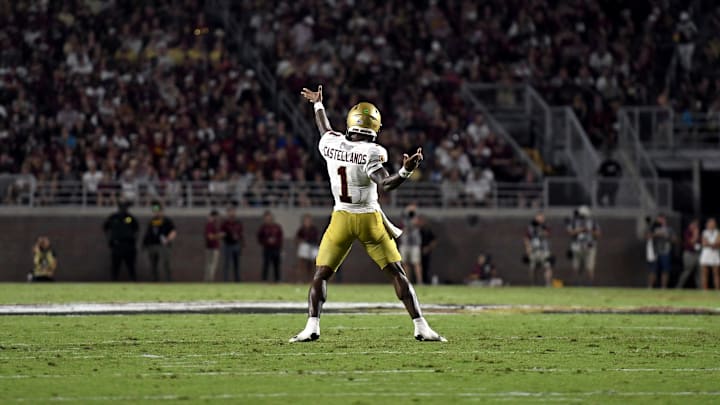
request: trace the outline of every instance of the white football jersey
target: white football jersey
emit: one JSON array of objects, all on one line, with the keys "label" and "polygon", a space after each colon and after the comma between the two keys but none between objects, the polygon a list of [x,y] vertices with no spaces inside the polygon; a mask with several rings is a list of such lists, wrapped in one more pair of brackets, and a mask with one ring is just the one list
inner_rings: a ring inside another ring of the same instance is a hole
[{"label": "white football jersey", "polygon": [[386,149],[376,143],[360,141],[352,142],[347,140],[343,134],[331,130],[321,137],[319,144],[319,150],[326,162],[333,196],[335,201],[334,210],[356,213],[365,213],[379,211],[377,184],[372,181],[369,175],[382,168],[388,157]]}]

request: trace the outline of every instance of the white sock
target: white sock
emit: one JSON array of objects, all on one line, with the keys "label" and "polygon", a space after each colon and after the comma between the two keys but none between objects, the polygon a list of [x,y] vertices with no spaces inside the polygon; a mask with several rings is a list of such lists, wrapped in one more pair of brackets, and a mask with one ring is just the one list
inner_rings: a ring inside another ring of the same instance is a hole
[{"label": "white sock", "polygon": [[320,321],[319,317],[309,317],[307,321],[307,323],[305,329],[318,334],[320,333]]},{"label": "white sock", "polygon": [[416,331],[420,328],[424,328],[423,327],[427,328],[429,327],[427,321],[423,318],[425,317],[421,317],[413,319],[413,323],[414,323]]}]

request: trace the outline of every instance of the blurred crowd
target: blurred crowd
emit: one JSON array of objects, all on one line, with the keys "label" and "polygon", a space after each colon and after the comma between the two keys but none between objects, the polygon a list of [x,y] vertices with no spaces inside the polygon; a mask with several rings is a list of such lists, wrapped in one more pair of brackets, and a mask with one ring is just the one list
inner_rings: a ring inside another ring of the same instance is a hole
[{"label": "blurred crowd", "polygon": [[[328,83],[330,111],[335,111],[337,121],[346,107],[361,98],[376,99],[385,115],[384,141],[400,151],[420,142],[443,151],[452,148],[441,141],[451,137],[475,167],[482,166],[489,148],[484,148],[487,132],[472,132],[469,127],[477,114],[463,105],[458,89],[462,81],[514,84],[529,82],[552,104],[572,106],[597,146],[612,146],[615,141],[615,110],[625,104],[666,105],[680,110],[720,110],[720,81],[716,67],[720,61],[720,7],[710,0],[689,2],[675,1],[517,0],[390,2],[318,1],[303,0],[291,2],[239,2],[234,6],[245,30],[244,35],[264,51],[266,60],[287,85],[296,90],[308,83]],[[449,171],[437,160],[430,165],[431,177],[445,175]],[[497,96],[501,104],[522,103],[510,91]]]},{"label": "blurred crowd", "polygon": [[[624,104],[657,104],[671,106],[680,111],[720,111],[720,79],[717,74],[720,52],[720,9],[711,1],[642,1],[632,2],[585,0],[566,1],[532,0],[373,2],[299,0],[231,2],[232,16],[238,20],[242,36],[257,47],[284,87],[295,93],[302,87],[324,83],[327,110],[336,129],[343,130],[346,108],[362,99],[375,101],[383,115],[383,130],[378,140],[388,148],[395,167],[403,153],[423,144],[427,159],[418,178],[441,183],[446,189],[483,201],[494,182],[536,181],[531,171],[519,160],[514,150],[488,126],[483,115],[464,103],[458,89],[462,82],[533,83],[551,103],[571,105],[597,146],[614,144],[615,110]],[[113,204],[117,198],[136,199],[139,193],[165,196],[170,205],[180,200],[180,181],[211,181],[207,194],[226,195],[229,183],[243,190],[267,180],[321,180],[325,172],[301,136],[275,115],[268,91],[261,88],[254,71],[240,64],[227,50],[226,32],[206,20],[203,1],[162,2],[81,0],[61,2],[0,0],[0,172],[25,173],[44,185],[48,200],[64,192],[53,185],[66,180],[83,181],[98,204]],[[497,95],[499,103],[511,104],[522,102],[509,93]]]},{"label": "blurred crowd", "polygon": [[252,71],[242,66],[226,52],[223,30],[208,27],[201,2],[162,3],[161,7],[138,1],[110,2],[4,2],[0,4],[0,62],[0,172],[31,174],[38,185],[44,185],[36,201],[42,205],[44,199],[60,199],[77,190],[62,189],[65,181],[82,181],[95,203],[113,205],[118,199],[135,200],[139,193],[167,195],[171,201],[180,197],[179,181],[213,182],[220,193],[228,181],[247,184],[253,180],[303,179],[314,174],[306,173],[307,149],[282,121],[277,119]]}]

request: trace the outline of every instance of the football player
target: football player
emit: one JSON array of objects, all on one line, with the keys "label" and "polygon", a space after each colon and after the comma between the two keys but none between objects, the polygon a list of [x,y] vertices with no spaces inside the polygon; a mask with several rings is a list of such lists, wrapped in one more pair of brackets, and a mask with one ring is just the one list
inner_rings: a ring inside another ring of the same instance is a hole
[{"label": "football player", "polygon": [[316,123],[320,133],[319,149],[326,162],[335,203],[330,223],[322,238],[316,260],[316,269],[309,291],[308,301],[309,315],[306,326],[301,332],[291,338],[289,342],[306,342],[320,338],[319,316],[327,295],[327,282],[336,271],[348,254],[354,240],[359,240],[375,263],[392,278],[397,297],[402,301],[413,321],[415,339],[423,341],[447,341],[428,325],[422,314],[415,292],[406,275],[401,263],[401,257],[394,240],[402,232],[390,222],[379,207],[377,188],[379,184],[386,191],[395,189],[411,176],[423,158],[421,147],[411,156],[403,154],[403,165],[397,174],[390,175],[382,165],[388,160],[387,150],[375,142],[381,126],[381,115],[373,104],[362,102],[352,107],[347,116],[347,133],[342,134],[332,129],[323,106],[322,86],[318,86],[318,90],[314,91],[304,88],[300,94],[314,105]]}]

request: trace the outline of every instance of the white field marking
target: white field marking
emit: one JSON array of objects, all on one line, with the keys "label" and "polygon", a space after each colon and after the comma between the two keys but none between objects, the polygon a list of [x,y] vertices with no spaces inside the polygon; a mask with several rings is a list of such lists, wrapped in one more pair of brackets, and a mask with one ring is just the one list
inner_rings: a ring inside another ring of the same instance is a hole
[{"label": "white field marking", "polygon": [[[642,330],[705,330],[708,328],[702,327],[692,327],[670,326],[604,326],[605,328],[612,329]],[[586,327],[577,326],[576,328],[585,329]]]},{"label": "white field marking", "polygon": [[[182,313],[203,312],[256,311],[274,310],[279,311],[304,311],[308,308],[306,302],[299,301],[287,302],[238,301],[232,302],[204,301],[190,301],[186,302],[138,302],[116,303],[73,303],[51,304],[9,305],[0,305],[0,314],[9,315],[54,314],[115,314],[119,313],[128,314],[166,313],[178,312]],[[400,301],[391,303],[387,302],[374,303],[364,302],[329,302],[323,305],[326,310],[363,310],[404,309]],[[455,305],[425,305],[424,309],[455,310],[463,307]]]},{"label": "white field marking", "polygon": [[590,373],[597,372],[678,372],[676,373],[685,372],[708,372],[712,373],[716,372],[720,372],[720,368],[714,367],[710,367],[708,368],[584,368],[537,368],[513,369],[513,371],[524,372],[546,372],[551,373],[555,372],[559,373],[574,372],[581,371]]},{"label": "white field marking", "polygon": [[[282,376],[311,375],[363,375],[386,374],[407,374],[430,373],[436,373],[435,369],[390,369],[386,370],[309,370],[287,371],[268,371],[264,370],[248,371],[241,371],[237,372],[231,371],[207,372],[172,372],[144,373],[139,375],[145,377],[181,375],[192,376],[250,376],[259,375]],[[128,374],[114,374],[115,377],[124,377]]]},{"label": "white field marking", "polygon": [[143,354],[139,357],[148,358],[156,359],[163,358],[165,357],[161,355],[147,354]]},{"label": "white field marking", "polygon": [[[485,350],[463,351],[448,351],[444,350],[436,351],[427,351],[420,353],[412,351],[371,350],[357,351],[335,352],[300,352],[278,353],[240,352],[230,352],[203,354],[175,354],[162,357],[167,360],[178,359],[224,357],[254,357],[258,356],[271,357],[294,356],[345,356],[368,355],[417,355],[419,354],[430,355],[438,354],[443,355],[462,355],[481,354],[490,355],[547,354],[543,349],[536,350]],[[73,359],[95,359],[116,358],[120,359],[141,358],[148,358],[141,355],[133,354],[115,354],[113,355],[89,355],[67,356],[60,357],[62,360]],[[0,356],[0,360],[46,360],[53,357],[48,356],[38,356],[26,355],[24,356]],[[718,355],[718,351],[708,350],[694,350],[692,351],[683,351],[683,354],[705,354]],[[555,352],[556,355],[576,355],[573,353],[569,353]],[[671,351],[660,351],[659,354],[675,353]],[[54,353],[51,351],[46,351],[50,354]]]},{"label": "white field marking", "polygon": [[[149,344],[160,344],[164,345],[173,344],[228,344],[228,339],[144,339],[140,340],[127,339],[114,340],[106,340],[98,342],[68,342],[56,344],[65,349],[52,349],[32,348],[32,352],[44,352],[55,353],[63,351],[87,351],[98,350],[96,347],[106,345],[122,345],[135,346]],[[598,340],[617,339],[624,336],[618,335],[576,336],[555,336],[551,335],[538,337],[533,334],[525,336],[479,336],[484,340],[541,340],[545,339],[564,340]],[[677,336],[649,335],[638,335],[632,337],[637,340],[677,340]],[[285,336],[274,338],[258,338],[252,340],[265,341],[287,342]],[[385,329],[389,327],[363,327],[359,328],[347,328],[356,330],[365,329]],[[10,342],[4,342],[8,346],[21,346],[21,345]],[[26,346],[31,347],[31,345],[23,344],[22,346]],[[326,329],[333,329],[329,325]],[[91,347],[91,349],[85,349],[85,347]]]},{"label": "white field marking", "polygon": [[[291,356],[334,356],[379,355],[383,354],[392,355],[417,355],[418,351],[355,351],[351,352],[302,352],[280,353],[262,353],[236,352],[205,354],[190,354],[180,355],[176,354],[163,358],[168,360],[177,359],[202,358],[209,357],[252,357],[259,356],[268,357]],[[456,355],[489,353],[496,354],[514,354],[537,353],[532,351],[466,351],[460,352],[438,351],[429,351],[422,354],[452,354]],[[110,358],[145,358],[145,356],[118,354],[117,355],[77,356],[64,356],[60,359],[87,359]],[[0,360],[46,360],[50,357],[44,356],[3,356]]]},{"label": "white field marking", "polygon": [[[236,371],[182,372],[132,373],[128,374],[120,373],[114,373],[109,376],[119,378],[138,375],[144,377],[173,376],[249,376],[260,375],[283,376],[312,375],[363,375],[386,374],[403,374],[436,373],[435,369],[388,369],[386,370],[309,370],[287,371],[277,371],[255,370]],[[44,374],[32,375],[24,374],[22,375],[12,375],[4,376],[0,375],[0,379],[57,378],[85,378],[87,375],[67,374]]]},{"label": "white field marking", "polygon": [[367,327],[354,327],[342,325],[336,325],[334,326],[324,326],[322,330],[364,330],[387,329],[403,329],[406,327],[401,325],[393,326],[389,326]]},{"label": "white field marking", "polygon": [[[264,311],[291,313],[301,313],[307,309],[307,303],[300,301],[285,302],[271,301],[190,301],[186,302],[138,302],[116,303],[73,303],[51,304],[0,304],[0,315],[78,315],[101,314],[140,314],[163,313],[222,313],[241,312],[258,313]],[[456,311],[473,312],[480,312],[498,310],[517,310],[534,312],[589,313],[618,314],[645,310],[641,307],[602,308],[575,306],[519,305],[511,304],[497,305],[425,304],[422,308],[429,312],[438,311],[452,314]],[[323,305],[328,312],[394,310],[402,312],[403,308],[402,303],[396,302],[329,302]],[[688,311],[697,310],[703,313],[720,313],[720,308],[666,308],[668,313],[677,312],[687,313]]]},{"label": "white field marking", "polygon": [[[586,340],[588,341],[599,340],[618,339],[624,337],[623,335],[608,335],[586,336],[553,336],[551,335],[547,336],[543,335],[540,337],[529,335],[527,336],[497,336],[485,337],[485,339],[502,340],[545,340],[549,339],[556,340]],[[631,338],[638,340],[669,340],[676,341],[678,336],[648,335],[635,335]]]},{"label": "white field marking", "polygon": [[19,375],[0,375],[0,380],[6,379],[9,380],[18,379],[41,378],[58,379],[68,377],[82,377],[79,375],[67,375],[49,374],[27,375],[23,375],[17,374]]},{"label": "white field marking", "polygon": [[[116,373],[111,374],[112,377],[120,378],[132,375],[139,375],[143,377],[174,376],[247,376],[266,375],[279,377],[284,376],[309,375],[363,375],[386,374],[402,374],[435,373],[435,367],[425,369],[398,369],[376,370],[308,370],[284,371],[251,370],[237,371],[186,371],[172,372],[166,371],[154,373],[142,373],[138,374]],[[659,372],[692,373],[698,372],[707,373],[713,373],[720,372],[720,368],[608,368],[586,369],[569,368],[565,369],[555,368],[527,368],[523,369],[512,369],[513,372],[571,373],[579,370],[588,373],[623,372]],[[36,375],[19,374],[15,375],[0,375],[0,379],[18,379],[41,378],[57,379],[68,378],[85,378],[87,375],[59,374],[40,374]],[[443,369],[443,374],[467,373],[466,370]],[[195,365],[195,367],[203,367],[203,365]]]},{"label": "white field marking", "polygon": [[201,361],[193,361],[187,360],[185,361],[169,362],[165,362],[158,364],[153,364],[162,367],[173,367],[188,366],[192,365],[200,367],[205,366],[211,365],[215,365],[219,362],[215,361],[211,361],[207,360]]},{"label": "white field marking", "polygon": [[[135,356],[118,356],[96,355],[84,355],[80,356],[63,356],[58,359],[64,360],[71,359],[71,360],[80,359],[80,360],[87,359],[96,359],[119,358],[129,358]],[[53,358],[48,356],[19,356],[15,357],[11,356],[0,357],[0,360],[47,360]]]},{"label": "white field marking", "polygon": [[19,397],[14,399],[15,402],[37,402],[41,401],[62,402],[103,402],[122,401],[126,402],[135,401],[176,401],[184,399],[217,400],[225,400],[257,398],[310,397],[314,398],[323,397],[329,398],[364,397],[401,397],[405,398],[420,397],[446,397],[469,398],[523,398],[532,399],[536,398],[544,400],[565,398],[563,399],[583,398],[600,396],[613,397],[706,397],[713,397],[720,396],[720,391],[649,391],[629,392],[607,391],[572,392],[526,392],[520,391],[498,392],[398,392],[364,392],[345,392],[341,393],[319,392],[308,393],[286,392],[260,393],[228,394],[201,395],[197,397],[174,395],[120,396],[80,396],[70,397],[66,396],[44,397]]}]

